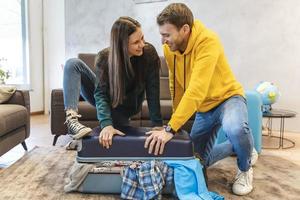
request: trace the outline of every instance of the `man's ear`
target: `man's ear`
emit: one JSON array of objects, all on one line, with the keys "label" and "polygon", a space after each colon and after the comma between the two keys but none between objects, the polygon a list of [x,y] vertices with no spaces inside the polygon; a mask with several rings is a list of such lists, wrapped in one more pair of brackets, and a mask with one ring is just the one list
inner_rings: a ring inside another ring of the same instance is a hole
[{"label": "man's ear", "polygon": [[185,34],[190,33],[191,30],[189,25],[188,24],[184,24],[182,27],[182,29]]}]

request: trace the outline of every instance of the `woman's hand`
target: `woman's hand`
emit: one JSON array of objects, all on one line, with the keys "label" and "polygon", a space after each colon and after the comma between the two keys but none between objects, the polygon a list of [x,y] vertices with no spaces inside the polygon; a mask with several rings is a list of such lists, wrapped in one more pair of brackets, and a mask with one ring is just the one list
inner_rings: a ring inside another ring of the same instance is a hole
[{"label": "woman's hand", "polygon": [[122,136],[126,135],[122,132],[118,130],[113,128],[113,126],[109,125],[111,126],[107,126],[102,129],[99,136],[99,142],[103,147],[108,149],[112,144],[112,141],[113,135],[117,134],[121,136]]}]

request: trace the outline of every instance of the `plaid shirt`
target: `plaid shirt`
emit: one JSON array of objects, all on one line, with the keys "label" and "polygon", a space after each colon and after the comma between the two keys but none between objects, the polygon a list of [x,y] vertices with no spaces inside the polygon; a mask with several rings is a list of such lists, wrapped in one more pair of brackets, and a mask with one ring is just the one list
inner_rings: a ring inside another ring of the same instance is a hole
[{"label": "plaid shirt", "polygon": [[173,169],[169,167],[165,162],[152,160],[150,161],[134,164],[128,167],[124,168],[122,185],[121,194],[121,199],[142,200],[140,199],[146,200],[155,198],[159,198],[161,190],[162,190],[164,185],[172,183],[173,179]]}]

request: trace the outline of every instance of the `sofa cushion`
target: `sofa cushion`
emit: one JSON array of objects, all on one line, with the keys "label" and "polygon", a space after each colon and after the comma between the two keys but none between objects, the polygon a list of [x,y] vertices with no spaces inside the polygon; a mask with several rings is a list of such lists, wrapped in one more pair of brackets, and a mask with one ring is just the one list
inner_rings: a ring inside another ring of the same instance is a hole
[{"label": "sofa cushion", "polygon": [[[172,112],[172,104],[171,100],[160,100],[161,110],[162,118],[163,120],[168,119],[170,119]],[[141,119],[144,120],[149,120],[149,112],[147,104],[147,101],[144,101],[143,103],[141,115]]]},{"label": "sofa cushion", "polygon": [[171,100],[171,96],[169,86],[169,79],[166,77],[160,77],[160,99],[163,100]]},{"label": "sofa cushion", "polygon": [[87,64],[94,73],[96,72],[95,63],[95,59],[97,55],[98,54],[86,54],[80,53],[82,54],[78,54],[78,58],[82,60],[85,64]]},{"label": "sofa cushion", "polygon": [[16,89],[16,87],[12,86],[1,86],[0,84],[0,104],[5,102],[9,100],[11,96],[15,93]]},{"label": "sofa cushion", "polygon": [[82,117],[81,116],[80,120],[97,120],[97,116],[96,107],[85,101],[80,101],[78,105],[78,112]]},{"label": "sofa cushion", "polygon": [[0,136],[2,136],[11,131],[26,125],[28,112],[26,108],[24,106],[12,104],[0,104]]},{"label": "sofa cushion", "polygon": [[168,68],[164,57],[160,57],[161,65],[161,72],[160,76],[163,77],[168,77],[168,72],[169,74],[168,69]]}]

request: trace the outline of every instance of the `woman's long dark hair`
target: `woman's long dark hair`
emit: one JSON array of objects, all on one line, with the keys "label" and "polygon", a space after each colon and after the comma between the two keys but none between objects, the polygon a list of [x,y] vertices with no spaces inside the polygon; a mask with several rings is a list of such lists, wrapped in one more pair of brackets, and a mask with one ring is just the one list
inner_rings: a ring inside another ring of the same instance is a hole
[{"label": "woman's long dark hair", "polygon": [[124,89],[124,73],[129,77],[134,77],[134,71],[131,64],[128,50],[128,46],[129,36],[137,30],[141,26],[139,22],[129,17],[120,17],[113,25],[111,30],[110,47],[108,61],[108,71],[110,90],[110,94],[112,106],[114,108],[123,102],[123,97],[125,92]]}]

